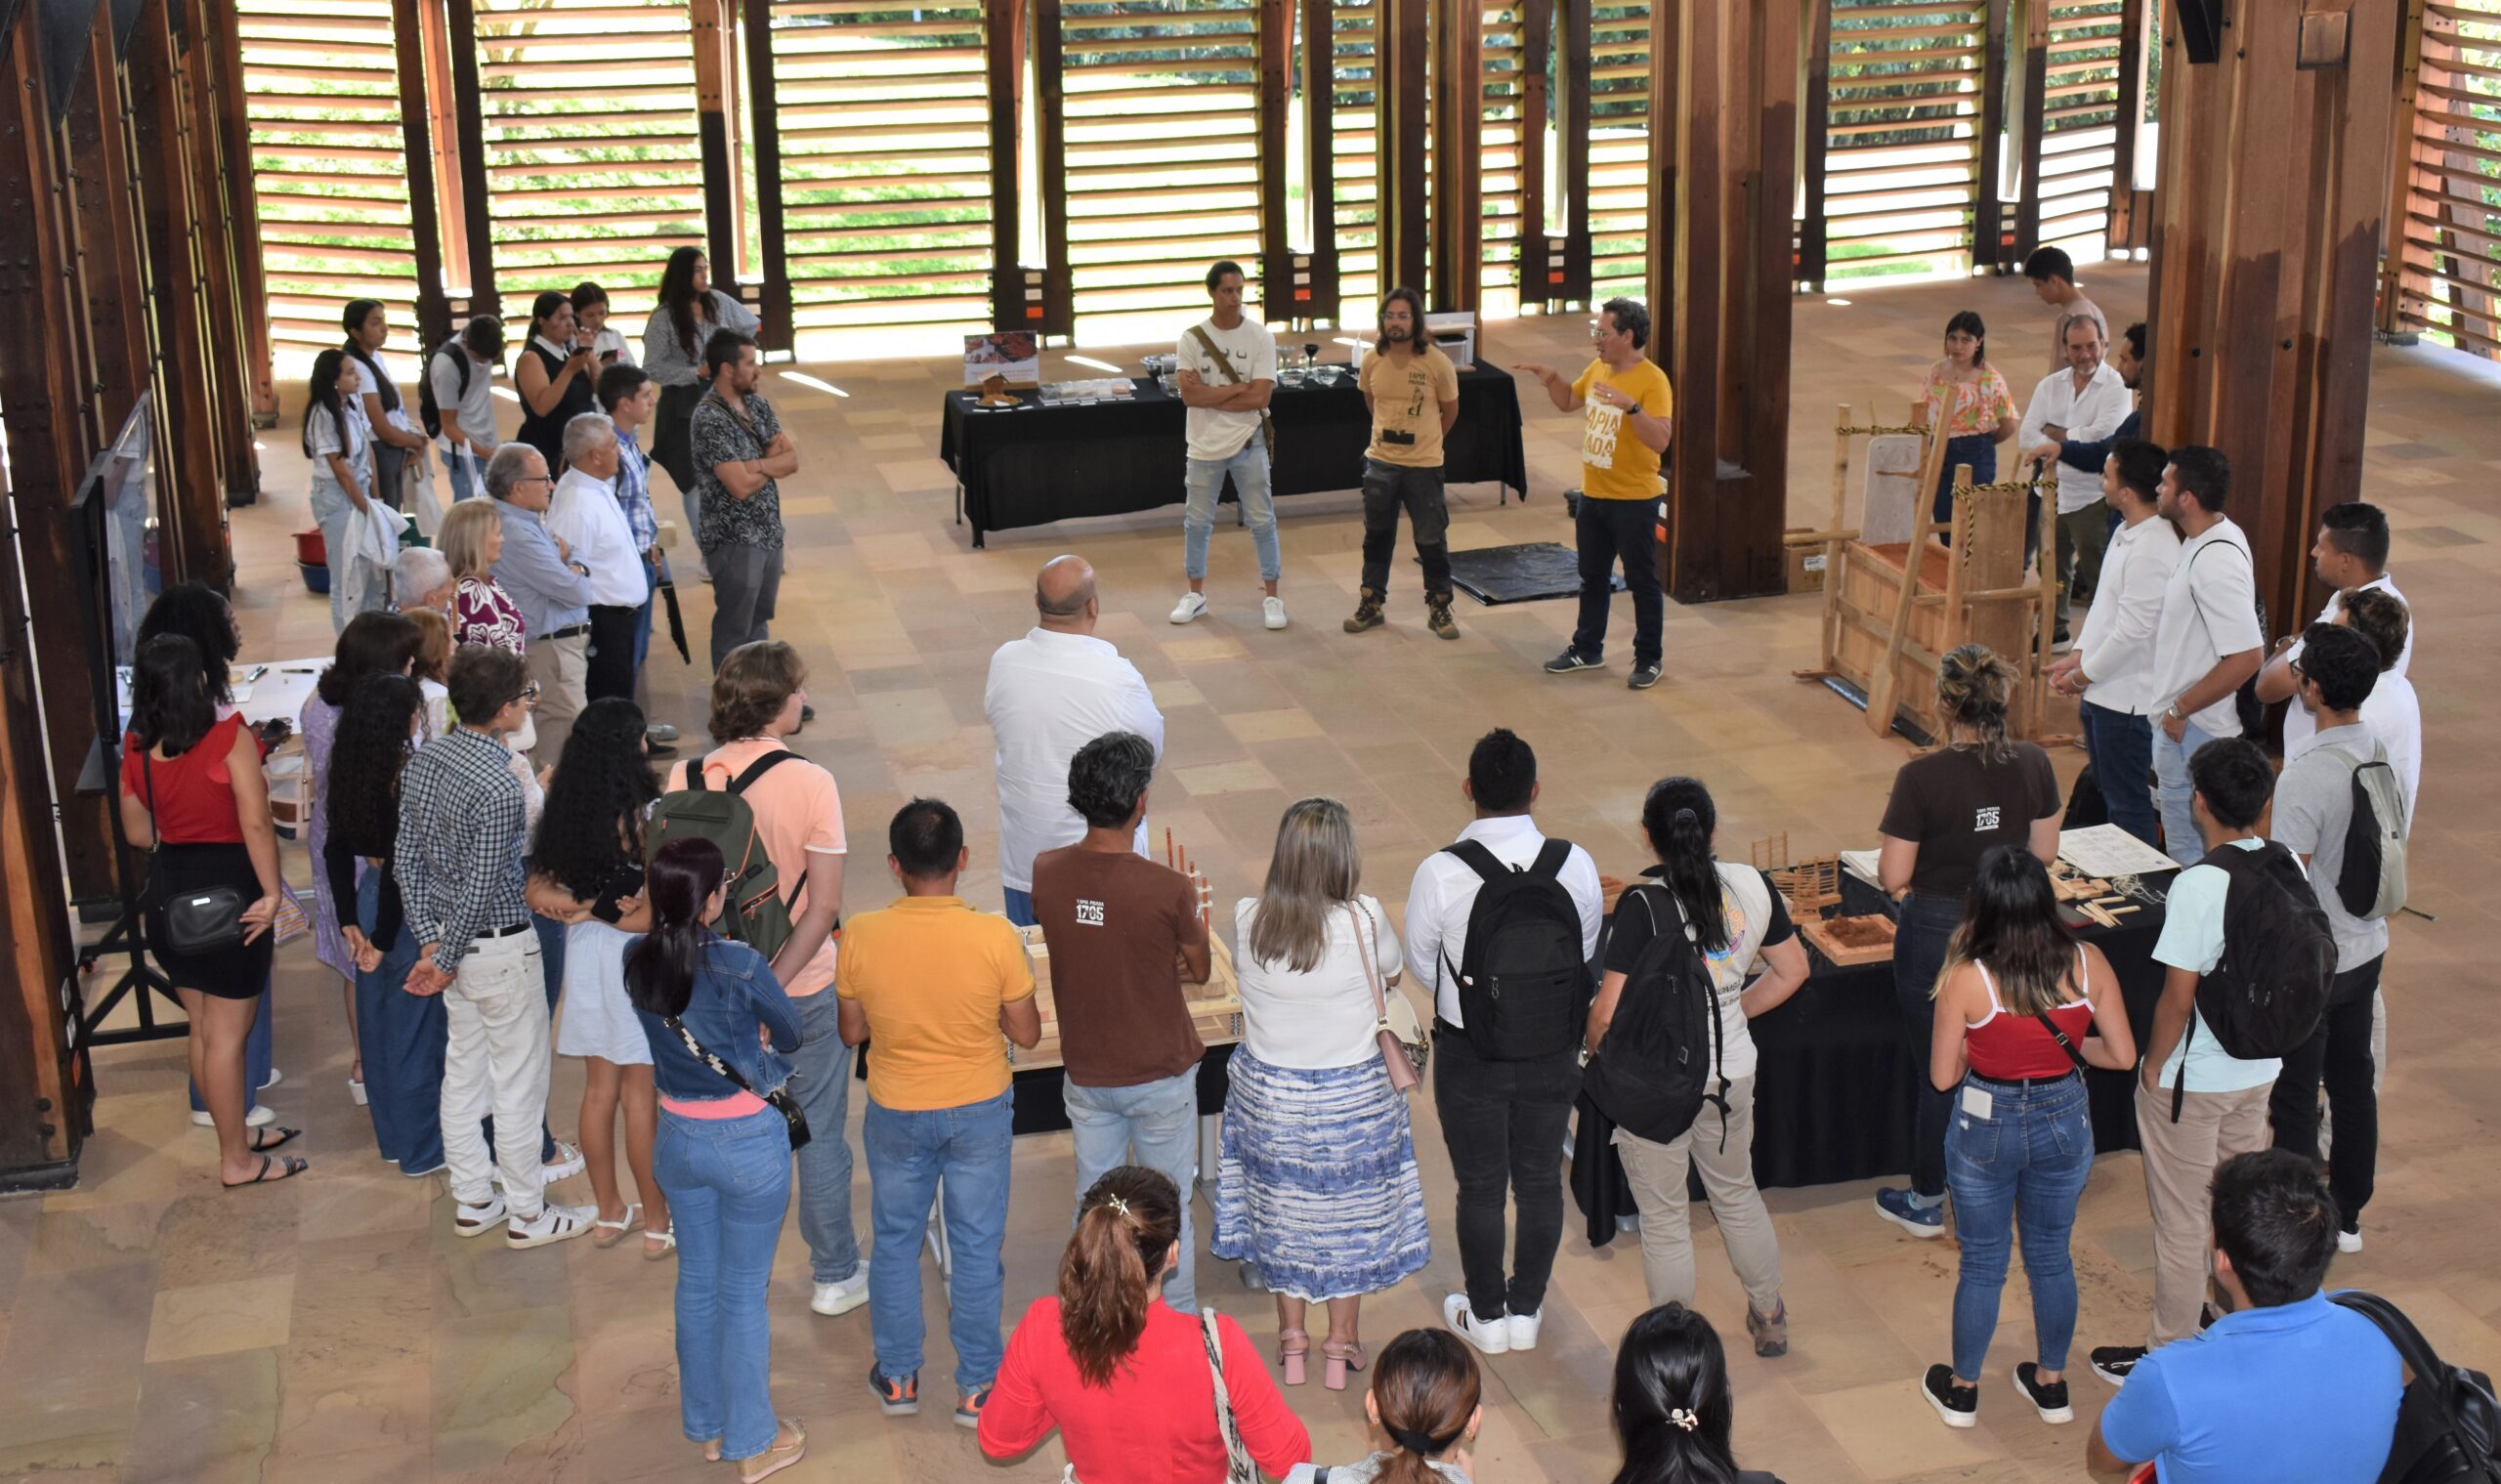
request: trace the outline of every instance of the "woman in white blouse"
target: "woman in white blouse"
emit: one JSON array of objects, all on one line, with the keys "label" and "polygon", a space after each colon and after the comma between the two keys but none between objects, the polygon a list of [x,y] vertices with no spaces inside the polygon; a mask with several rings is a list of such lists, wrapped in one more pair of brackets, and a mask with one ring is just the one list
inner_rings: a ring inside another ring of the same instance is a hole
[{"label": "woman in white blouse", "polygon": [[1287,1384],[1301,1384],[1311,1341],[1304,1324],[1307,1303],[1328,1304],[1324,1384],[1338,1390],[1366,1363],[1358,1333],[1360,1295],[1387,1289],[1429,1261],[1429,1239],[1406,1100],[1390,1081],[1378,1048],[1375,990],[1394,994],[1401,960],[1399,943],[1377,900],[1358,893],[1360,862],[1348,810],[1334,798],[1308,798],[1291,805],[1283,818],[1262,895],[1237,904],[1237,959],[1245,1036],[1229,1063],[1231,1088],[1221,1134],[1212,1253],[1255,1268],[1277,1299],[1281,1363]]},{"label": "woman in white blouse", "polygon": [[[323,350],[316,359],[310,378],[301,447],[313,466],[310,493],[311,513],[323,537],[329,572],[328,590],[334,632],[343,632],[354,613],[350,609],[347,576],[354,556],[353,518],[381,497],[373,467],[371,434],[362,409],[354,399],[358,381],[353,362],[341,349]],[[366,593],[362,607],[388,609],[388,583]]]}]

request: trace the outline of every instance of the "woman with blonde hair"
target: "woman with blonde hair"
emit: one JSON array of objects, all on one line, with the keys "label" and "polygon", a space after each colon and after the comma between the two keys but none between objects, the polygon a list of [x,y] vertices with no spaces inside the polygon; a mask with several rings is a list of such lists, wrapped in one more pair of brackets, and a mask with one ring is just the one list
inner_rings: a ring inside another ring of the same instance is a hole
[{"label": "woman with blonde hair", "polygon": [[421,689],[425,721],[422,739],[429,741],[446,734],[455,723],[450,716],[447,686],[448,665],[454,648],[449,620],[442,612],[429,608],[405,610],[403,615],[416,624],[420,643],[410,673]]},{"label": "woman with blonde hair", "polygon": [[[1309,1458],[1309,1435],[1258,1362],[1256,1351],[1237,1321],[1205,1308],[1196,1318],[1171,1309],[1162,1297],[1163,1280],[1177,1267],[1182,1200],[1171,1178],[1142,1166],[1121,1166],[1107,1172],[1084,1192],[1076,1228],[1062,1256],[1056,1293],[1035,1300],[1017,1325],[977,1428],[983,1453],[994,1460],[1017,1459],[1058,1429],[1068,1460],[1067,1479],[1094,1484],[1219,1484],[1228,1477],[1228,1421],[1242,1451],[1269,1475],[1281,1475]],[[1225,1390],[1223,1417],[1218,1414],[1210,1347],[1220,1357]]]},{"label": "woman with blonde hair", "polygon": [[[452,648],[473,644],[490,645],[527,657],[526,623],[518,604],[502,589],[491,573],[504,544],[502,519],[494,499],[481,498],[456,502],[444,519],[438,541],[452,572],[454,593],[450,617]],[[534,723],[525,716],[524,726],[507,741],[514,753],[528,753],[536,743]]]},{"label": "woman with blonde hair", "polygon": [[1262,894],[1237,905],[1238,968],[1245,1022],[1243,1040],[1230,1060],[1231,1091],[1221,1136],[1212,1253],[1253,1267],[1277,1299],[1281,1365],[1287,1384],[1302,1383],[1311,1340],[1304,1327],[1307,1303],[1328,1304],[1324,1384],[1337,1390],[1366,1363],[1358,1332],[1360,1299],[1423,1268],[1431,1247],[1407,1105],[1380,1059],[1375,993],[1391,994],[1401,971],[1400,944],[1375,898],[1359,894],[1360,859],[1347,807],[1333,798],[1307,798],[1291,805],[1283,817]]},{"label": "woman with blonde hair", "polygon": [[[1900,899],[1894,957],[1895,995],[1915,1056],[1929,1043],[1932,1020],[1931,995],[1981,856],[1998,845],[2027,847],[2045,866],[2056,857],[2062,803],[2049,757],[2036,743],[2008,740],[2008,715],[2015,679],[2013,666],[1985,646],[1969,643],[1947,654],[1938,664],[1937,708],[1947,727],[1942,745],[1902,765],[1896,775],[1882,822],[1879,874],[1884,889]],[[1918,1074],[1911,1187],[1879,1189],[1875,1198],[1878,1213],[1918,1238],[1941,1237],[1946,1187],[1945,1142],[1951,1096]]]}]

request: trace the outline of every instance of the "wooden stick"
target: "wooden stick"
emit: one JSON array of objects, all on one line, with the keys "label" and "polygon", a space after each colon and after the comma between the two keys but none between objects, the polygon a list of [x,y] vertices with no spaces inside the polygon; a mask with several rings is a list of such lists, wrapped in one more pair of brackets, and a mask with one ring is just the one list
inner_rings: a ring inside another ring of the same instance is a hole
[{"label": "wooden stick", "polygon": [[1831,514],[1826,530],[1822,615],[1820,626],[1821,657],[1819,668],[1829,673],[1834,667],[1840,630],[1838,613],[1841,600],[1843,552],[1846,538],[1839,534],[1844,517],[1849,439],[1847,433],[1837,431],[1850,426],[1850,406],[1843,403],[1838,410],[1835,462],[1835,478]]},{"label": "wooden stick", "polygon": [[[1899,699],[1898,664],[1915,600],[1927,538],[1935,525],[1925,518],[1935,472],[1944,455],[1945,441],[1931,434],[1928,458],[1923,461],[1922,483],[1914,494],[1914,515],[1909,541],[1905,548],[1894,613],[1884,655],[1868,689],[1867,729],[1880,738],[1890,735]],[[1972,483],[1969,465],[1957,466],[1955,485],[1958,489]]]}]

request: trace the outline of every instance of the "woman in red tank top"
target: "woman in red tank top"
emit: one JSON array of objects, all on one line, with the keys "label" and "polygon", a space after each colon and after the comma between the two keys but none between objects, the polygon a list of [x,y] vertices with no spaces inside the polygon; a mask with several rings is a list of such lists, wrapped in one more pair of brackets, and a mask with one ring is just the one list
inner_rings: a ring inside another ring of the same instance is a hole
[{"label": "woman in red tank top", "polygon": [[1974,1426],[1981,1378],[2017,1225],[2034,1311],[2038,1356],[2014,1368],[2014,1386],[2047,1422],[2073,1420],[2063,1375],[2078,1304],[2068,1239],[2096,1148],[2082,1068],[2128,1072],[2138,1054],[2115,975],[2098,948],[2080,943],[2058,914],[2055,892],[2044,865],[2020,845],[2001,845],[1982,856],[1936,989],[1929,1069],[1932,1086],[1954,1093],[1946,1135],[1946,1169],[1961,1250],[1953,1315],[1953,1362],[1929,1367],[1922,1393],[1949,1427]]}]

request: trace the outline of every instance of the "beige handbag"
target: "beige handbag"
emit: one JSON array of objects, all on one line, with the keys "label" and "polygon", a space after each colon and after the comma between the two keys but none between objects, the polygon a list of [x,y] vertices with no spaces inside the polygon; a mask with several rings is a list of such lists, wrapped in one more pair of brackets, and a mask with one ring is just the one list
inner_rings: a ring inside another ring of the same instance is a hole
[{"label": "beige handbag", "polygon": [[1430,1043],[1407,996],[1389,992],[1382,980],[1377,963],[1378,923],[1373,921],[1370,909],[1359,902],[1351,905],[1357,924],[1358,947],[1376,1007],[1378,1044],[1391,1082],[1399,1092],[1409,1092],[1419,1085],[1429,1063]]}]

